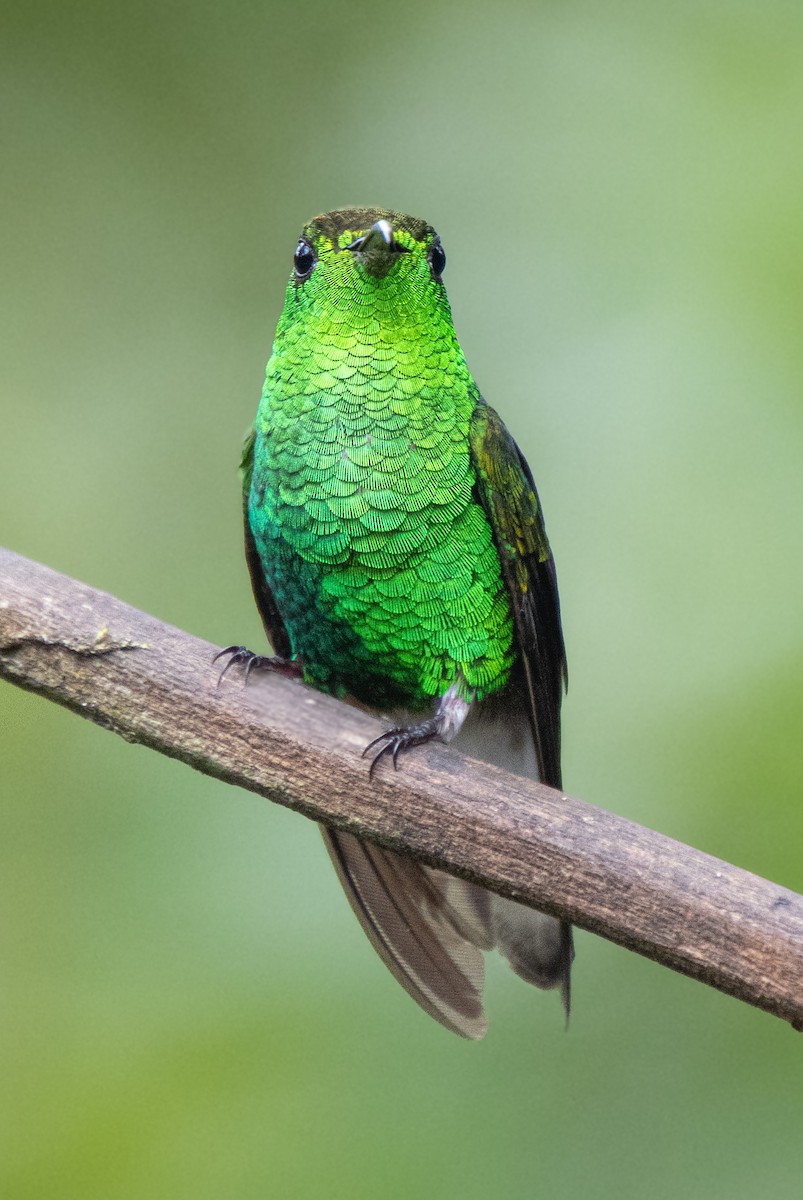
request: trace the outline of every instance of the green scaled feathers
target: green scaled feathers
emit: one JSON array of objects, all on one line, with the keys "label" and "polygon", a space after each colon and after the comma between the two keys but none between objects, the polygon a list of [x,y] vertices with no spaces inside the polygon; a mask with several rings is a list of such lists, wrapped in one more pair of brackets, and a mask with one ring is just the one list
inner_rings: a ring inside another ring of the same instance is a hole
[{"label": "green scaled feathers", "polygon": [[[316,219],[303,231],[301,263],[314,259],[310,273],[296,272],[289,284],[256,423],[248,512],[253,546],[286,629],[292,653],[303,658],[305,676],[313,685],[378,706],[426,707],[455,683],[465,699],[481,699],[506,685],[513,662],[513,616],[488,514],[476,493],[478,478],[470,444],[475,412],[483,406],[455,334],[445,290],[430,261],[437,236],[425,223],[382,210],[351,210]],[[397,249],[392,256],[348,250],[375,221],[391,222]]]}]

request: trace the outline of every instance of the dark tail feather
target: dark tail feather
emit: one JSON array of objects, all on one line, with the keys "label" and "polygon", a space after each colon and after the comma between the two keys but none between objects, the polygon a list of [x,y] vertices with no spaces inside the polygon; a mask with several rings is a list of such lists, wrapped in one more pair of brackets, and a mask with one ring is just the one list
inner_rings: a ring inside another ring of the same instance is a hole
[{"label": "dark tail feather", "polygon": [[482,1039],[487,1027],[482,1005],[484,966],[480,945],[487,949],[487,913],[483,911],[484,893],[465,882],[426,867],[409,858],[361,841],[352,835],[321,827],[324,840],[350,903],[367,936],[389,970],[419,1005],[446,1028],[467,1038]]}]

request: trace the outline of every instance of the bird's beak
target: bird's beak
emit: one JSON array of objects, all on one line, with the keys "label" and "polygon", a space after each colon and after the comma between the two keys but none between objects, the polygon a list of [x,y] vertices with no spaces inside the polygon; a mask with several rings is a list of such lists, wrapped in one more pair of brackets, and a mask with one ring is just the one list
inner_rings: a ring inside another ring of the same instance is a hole
[{"label": "bird's beak", "polygon": [[358,249],[362,254],[372,250],[385,251],[390,250],[395,242],[392,226],[386,219],[380,219],[372,225],[371,229],[361,238],[351,245],[350,249]]},{"label": "bird's beak", "polygon": [[363,235],[350,244],[347,249],[356,255],[370,274],[381,277],[387,274],[400,253],[406,252],[407,248],[396,242],[391,224],[387,219],[380,219]]}]

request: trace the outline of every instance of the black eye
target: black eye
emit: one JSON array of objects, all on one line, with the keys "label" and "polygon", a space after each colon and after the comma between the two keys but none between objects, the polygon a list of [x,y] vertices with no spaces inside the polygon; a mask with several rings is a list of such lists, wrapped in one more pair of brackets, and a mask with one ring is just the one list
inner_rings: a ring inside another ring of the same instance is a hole
[{"label": "black eye", "polygon": [[446,255],[439,237],[435,236],[429,254],[429,261],[432,274],[435,279],[439,279],[443,273],[446,263]]},{"label": "black eye", "polygon": [[303,239],[298,242],[294,256],[294,267],[297,279],[304,279],[309,276],[316,261],[314,252],[307,242]]}]

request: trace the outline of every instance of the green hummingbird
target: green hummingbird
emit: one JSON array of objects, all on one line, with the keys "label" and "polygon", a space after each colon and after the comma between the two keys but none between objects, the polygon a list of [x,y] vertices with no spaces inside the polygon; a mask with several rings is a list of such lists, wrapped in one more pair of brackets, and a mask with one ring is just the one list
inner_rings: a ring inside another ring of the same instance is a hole
[{"label": "green hummingbird", "polygon": [[[567,675],[555,570],[531,471],[503,423],[481,397],[455,333],[443,279],[446,257],[439,235],[427,222],[385,208],[346,208],[317,216],[304,227],[298,244],[254,428],[246,440],[242,462],[246,555],[256,598],[275,658],[229,646],[229,663],[296,673],[308,684],[388,715],[395,724],[366,749],[375,751],[371,767],[431,739],[452,740],[468,753],[560,789],[560,704]],[[570,925],[343,832],[321,829],[348,900],[377,952],[401,985],[435,1020],[464,1037],[481,1038],[487,1029],[482,1002],[484,951],[497,946],[520,976],[541,988],[561,987],[567,1016],[573,951]]]}]

